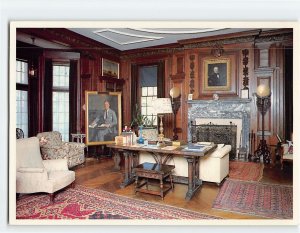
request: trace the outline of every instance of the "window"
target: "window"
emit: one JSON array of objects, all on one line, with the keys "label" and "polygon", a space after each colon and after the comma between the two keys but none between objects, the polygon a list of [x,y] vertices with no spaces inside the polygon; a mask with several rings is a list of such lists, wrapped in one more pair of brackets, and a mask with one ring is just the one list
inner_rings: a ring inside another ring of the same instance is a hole
[{"label": "window", "polygon": [[24,133],[24,137],[28,137],[28,63],[25,61],[17,60],[16,63],[16,127],[21,129]]},{"label": "window", "polygon": [[63,141],[69,141],[69,65],[63,64],[64,65],[58,64],[54,64],[53,67],[53,123],[53,131],[58,131],[61,133]]},{"label": "window", "polygon": [[153,66],[144,66],[140,67],[139,72],[140,81],[141,95],[141,100],[140,98],[141,106],[141,111],[142,115],[147,117],[147,119],[151,122],[153,122],[153,125],[157,125],[157,121],[156,116],[153,110],[152,104],[153,103],[151,102],[157,98],[157,66],[155,65]]}]

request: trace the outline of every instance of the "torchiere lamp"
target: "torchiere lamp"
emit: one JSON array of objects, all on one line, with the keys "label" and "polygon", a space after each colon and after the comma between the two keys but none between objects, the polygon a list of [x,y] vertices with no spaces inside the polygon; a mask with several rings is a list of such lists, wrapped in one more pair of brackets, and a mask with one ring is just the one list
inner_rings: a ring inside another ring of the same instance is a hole
[{"label": "torchiere lamp", "polygon": [[178,140],[178,135],[176,134],[180,131],[179,130],[176,126],[176,116],[178,111],[180,107],[180,95],[181,97],[180,89],[177,87],[173,87],[170,91],[171,100],[172,110],[174,115],[173,122],[173,141]]},{"label": "torchiere lamp", "polygon": [[260,158],[262,155],[264,163],[270,163],[270,152],[264,138],[264,117],[266,113],[270,107],[271,104],[270,99],[271,94],[270,89],[269,87],[263,84],[262,84],[257,87],[257,91],[255,94],[257,98],[256,103],[257,107],[260,112],[262,116],[262,137],[258,146],[257,150],[255,151],[253,156],[253,160],[259,162]]}]

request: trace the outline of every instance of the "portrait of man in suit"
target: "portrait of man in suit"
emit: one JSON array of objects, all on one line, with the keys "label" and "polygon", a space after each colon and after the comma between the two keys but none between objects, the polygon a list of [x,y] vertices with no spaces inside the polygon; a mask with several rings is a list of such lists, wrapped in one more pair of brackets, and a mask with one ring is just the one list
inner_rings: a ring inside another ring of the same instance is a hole
[{"label": "portrait of man in suit", "polygon": [[86,130],[87,140],[87,144],[91,145],[104,144],[114,142],[116,136],[121,133],[120,121],[121,123],[121,97],[120,93],[115,92],[106,93],[88,92],[86,96],[87,96],[86,122],[87,124]]},{"label": "portrait of man in suit", "polygon": [[117,117],[115,111],[110,108],[110,103],[107,99],[104,102],[104,108],[99,110],[97,113],[96,117],[92,123],[91,122],[90,127],[95,129],[94,132],[93,138],[90,139],[93,141],[105,141],[105,136],[109,134],[110,134],[111,141],[116,135],[117,137],[117,122],[118,124]]},{"label": "portrait of man in suit", "polygon": [[217,63],[215,64],[209,64],[208,67],[208,86],[225,86],[227,85],[226,68],[226,64],[224,63]]}]

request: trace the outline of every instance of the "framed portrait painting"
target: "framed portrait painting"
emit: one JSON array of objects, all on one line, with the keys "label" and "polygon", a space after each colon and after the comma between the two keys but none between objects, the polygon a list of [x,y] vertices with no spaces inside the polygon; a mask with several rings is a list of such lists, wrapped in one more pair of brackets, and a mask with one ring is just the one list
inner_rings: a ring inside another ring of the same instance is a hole
[{"label": "framed portrait painting", "polygon": [[221,90],[227,91],[230,90],[231,75],[230,74],[230,59],[228,58],[223,58],[221,59],[210,59],[204,60],[204,84],[203,86],[205,91],[210,90],[214,91]]},{"label": "framed portrait painting", "polygon": [[119,63],[103,58],[102,59],[102,76],[108,76],[114,78],[119,78]]},{"label": "framed portrait painting", "polygon": [[115,137],[121,134],[121,92],[104,92],[104,93],[93,91],[85,91],[86,103],[85,119],[86,139],[86,145],[93,145],[110,144],[115,142]]},{"label": "framed portrait painting", "polygon": [[238,64],[236,64],[237,59],[238,55],[234,52],[218,58],[210,56],[201,56],[199,59],[199,67],[201,67],[199,74],[200,85],[199,94],[199,98],[212,98],[213,94],[217,93],[220,97],[225,96],[233,96],[231,97],[237,96],[237,81],[236,79],[237,75],[236,73],[238,69]]}]

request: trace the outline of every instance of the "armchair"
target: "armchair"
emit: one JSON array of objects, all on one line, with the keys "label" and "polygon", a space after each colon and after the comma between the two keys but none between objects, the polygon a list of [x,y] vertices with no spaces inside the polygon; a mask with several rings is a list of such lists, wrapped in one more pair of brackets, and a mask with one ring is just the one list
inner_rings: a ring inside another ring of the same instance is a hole
[{"label": "armchair", "polygon": [[71,184],[74,185],[75,177],[75,172],[68,169],[67,163],[67,159],[47,160],[42,160],[41,156],[40,151],[39,141],[37,137],[30,137],[32,138],[21,139],[17,139],[16,144],[16,194],[25,193],[29,193],[44,192],[49,193],[51,203],[54,199],[54,193],[59,190]]},{"label": "armchair", "polygon": [[37,134],[37,137],[40,141],[41,150],[42,158],[45,160],[56,159],[67,158],[68,163],[68,167],[70,168],[83,163],[85,162],[85,158],[84,153],[85,144],[84,143],[72,142],[64,142],[63,143],[62,138],[60,133],[56,131],[51,131],[53,132],[45,132]]}]

